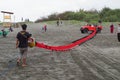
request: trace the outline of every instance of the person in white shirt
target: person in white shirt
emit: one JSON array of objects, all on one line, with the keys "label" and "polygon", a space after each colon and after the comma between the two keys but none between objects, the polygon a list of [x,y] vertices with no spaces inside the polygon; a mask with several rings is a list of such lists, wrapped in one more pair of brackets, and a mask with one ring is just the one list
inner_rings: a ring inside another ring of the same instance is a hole
[{"label": "person in white shirt", "polygon": [[118,24],[117,35],[118,40],[120,43],[120,24]]}]

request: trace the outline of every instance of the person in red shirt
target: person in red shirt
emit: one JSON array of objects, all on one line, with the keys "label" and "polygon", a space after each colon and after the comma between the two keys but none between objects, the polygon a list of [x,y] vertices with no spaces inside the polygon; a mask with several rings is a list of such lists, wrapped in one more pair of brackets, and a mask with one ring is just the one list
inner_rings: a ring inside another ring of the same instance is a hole
[{"label": "person in red shirt", "polygon": [[47,25],[44,25],[44,30],[46,33],[47,29]]},{"label": "person in red shirt", "polygon": [[112,23],[110,26],[110,33],[113,33],[114,31],[114,25]]}]

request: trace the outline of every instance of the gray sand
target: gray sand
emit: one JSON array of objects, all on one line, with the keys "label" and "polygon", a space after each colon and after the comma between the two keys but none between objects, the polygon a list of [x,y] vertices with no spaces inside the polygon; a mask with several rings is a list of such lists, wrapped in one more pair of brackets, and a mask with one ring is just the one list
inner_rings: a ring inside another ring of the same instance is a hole
[{"label": "gray sand", "polygon": [[[17,67],[16,64],[16,60],[15,62],[18,53],[18,49],[15,48],[15,39],[17,32],[21,30],[21,28],[15,28],[14,31],[9,34],[6,38],[0,37],[0,80],[120,80],[120,50],[119,48],[120,44],[117,40],[117,38],[116,33],[112,34],[109,33],[109,27],[104,27],[102,31],[102,33],[98,34],[92,39],[79,46],[76,47],[69,51],[62,52],[48,51],[50,50],[41,49],[36,47],[32,48],[29,48],[28,56],[27,60],[28,66],[23,68],[24,67]],[[36,41],[42,42],[48,45],[63,45],[71,43],[71,42],[87,35],[89,34],[83,34],[79,31],[80,27],[79,25],[64,24],[60,27],[61,26],[57,27],[56,24],[47,24],[47,28],[48,28],[47,32],[42,32],[41,29],[43,27],[44,23],[41,23],[37,24],[28,24],[28,31],[32,33],[34,38],[36,39]]]}]

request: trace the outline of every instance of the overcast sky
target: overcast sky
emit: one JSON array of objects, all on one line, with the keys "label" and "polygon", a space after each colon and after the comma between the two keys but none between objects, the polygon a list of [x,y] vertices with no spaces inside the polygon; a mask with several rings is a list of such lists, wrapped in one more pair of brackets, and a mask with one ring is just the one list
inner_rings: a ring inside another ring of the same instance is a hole
[{"label": "overcast sky", "polygon": [[[120,0],[0,0],[0,11],[7,11],[14,12],[14,16],[13,14],[12,19],[14,20],[13,16],[14,18],[15,16],[15,21],[21,21],[22,16],[24,20],[25,19],[28,18],[32,21],[34,21],[39,18],[47,16],[53,13],[61,13],[65,11],[78,11],[80,9],[88,10],[93,9],[101,10],[102,8],[107,7],[112,8],[110,9],[120,8]],[[0,13],[0,21],[4,20],[3,19],[3,15],[4,14]]]}]

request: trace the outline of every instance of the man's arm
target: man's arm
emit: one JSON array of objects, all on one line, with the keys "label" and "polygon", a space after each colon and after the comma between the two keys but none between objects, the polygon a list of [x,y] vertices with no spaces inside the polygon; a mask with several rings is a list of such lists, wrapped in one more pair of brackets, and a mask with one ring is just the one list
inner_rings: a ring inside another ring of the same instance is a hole
[{"label": "man's arm", "polygon": [[16,48],[18,48],[19,42],[18,38],[17,40],[16,38]]}]

